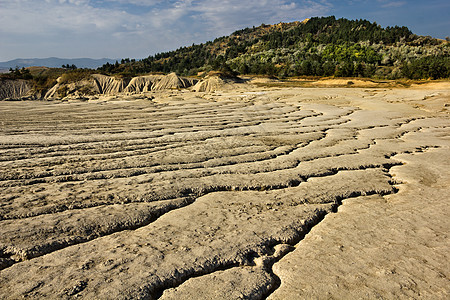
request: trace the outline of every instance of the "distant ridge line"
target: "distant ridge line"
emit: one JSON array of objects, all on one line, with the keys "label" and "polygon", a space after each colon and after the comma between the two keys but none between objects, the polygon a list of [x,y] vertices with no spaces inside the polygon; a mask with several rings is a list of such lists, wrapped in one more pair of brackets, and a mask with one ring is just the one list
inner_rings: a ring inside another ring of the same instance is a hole
[{"label": "distant ridge line", "polygon": [[85,58],[66,58],[50,57],[48,58],[20,58],[4,62],[0,62],[0,68],[6,69],[18,67],[20,68],[25,67],[39,66],[46,67],[55,68],[59,68],[63,65],[70,65],[74,64],[79,68],[97,68],[107,63],[114,63],[118,59],[103,58],[99,59]]}]

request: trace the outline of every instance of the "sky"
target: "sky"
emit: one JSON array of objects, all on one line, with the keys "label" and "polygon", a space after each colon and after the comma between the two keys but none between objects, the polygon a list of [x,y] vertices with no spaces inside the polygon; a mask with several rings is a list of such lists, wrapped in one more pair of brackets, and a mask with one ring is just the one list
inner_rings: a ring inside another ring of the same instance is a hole
[{"label": "sky", "polygon": [[450,35],[450,0],[415,0],[411,1],[393,0],[197,0],[0,0],[0,61],[6,61],[18,58],[43,58],[50,57],[73,58],[144,58],[159,52],[174,50],[182,46],[202,43],[247,27],[295,21],[315,16],[329,16],[344,17],[350,19],[366,19],[384,26],[406,26],[416,34],[444,38]]}]

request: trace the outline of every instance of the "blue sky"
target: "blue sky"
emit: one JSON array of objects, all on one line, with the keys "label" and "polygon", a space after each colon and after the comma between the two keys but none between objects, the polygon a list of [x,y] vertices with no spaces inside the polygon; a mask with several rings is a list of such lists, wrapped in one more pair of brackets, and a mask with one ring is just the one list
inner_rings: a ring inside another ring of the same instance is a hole
[{"label": "blue sky", "polygon": [[130,0],[0,0],[0,62],[17,58],[41,58],[53,56],[65,58],[89,57],[94,58],[143,58],[161,51],[173,50],[179,47],[207,41],[246,27],[300,20],[313,16],[327,16],[331,15],[353,19],[367,19],[383,26],[406,25],[416,34],[444,38],[450,35],[450,1],[446,0],[411,1],[395,0],[346,0],[340,1],[326,0]]}]

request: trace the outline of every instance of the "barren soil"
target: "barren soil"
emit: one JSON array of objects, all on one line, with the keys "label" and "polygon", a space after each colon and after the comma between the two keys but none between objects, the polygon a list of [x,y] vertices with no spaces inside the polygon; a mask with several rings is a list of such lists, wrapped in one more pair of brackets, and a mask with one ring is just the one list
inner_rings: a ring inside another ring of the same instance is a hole
[{"label": "barren soil", "polygon": [[108,97],[87,101],[44,101],[0,102],[0,299],[32,298],[47,299],[187,299],[412,298],[447,299],[450,295],[449,253],[450,211],[448,204],[450,189],[450,132],[449,125],[450,85],[443,83],[428,87],[394,88],[288,88],[243,86],[221,92],[163,91],[131,96]]}]

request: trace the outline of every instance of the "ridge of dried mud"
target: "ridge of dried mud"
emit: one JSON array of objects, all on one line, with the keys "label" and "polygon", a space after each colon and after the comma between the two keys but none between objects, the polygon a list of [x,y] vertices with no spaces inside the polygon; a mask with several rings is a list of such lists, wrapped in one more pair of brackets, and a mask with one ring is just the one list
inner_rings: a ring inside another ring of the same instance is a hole
[{"label": "ridge of dried mud", "polygon": [[[211,94],[177,91],[161,92],[151,101],[130,98],[126,101],[50,102],[0,102],[0,269],[0,297],[7,299],[26,297],[36,298],[157,299],[259,299],[267,297],[282,299],[301,297],[350,297],[352,289],[332,289],[335,294],[326,294],[329,289],[310,289],[290,283],[301,281],[309,287],[308,278],[320,277],[324,271],[314,254],[332,252],[340,233],[327,238],[324,246],[314,251],[316,232],[337,228],[346,224],[339,216],[341,203],[358,203],[354,213],[348,208],[346,218],[357,224],[370,224],[373,218],[390,219],[379,199],[401,200],[414,207],[414,188],[411,178],[420,173],[409,157],[428,157],[430,164],[424,170],[439,163],[433,152],[448,160],[448,89],[254,89],[232,90]],[[425,198],[432,194],[440,204],[449,186],[443,179],[435,178],[442,185],[441,190],[423,189]],[[334,254],[329,270],[340,276],[339,259],[352,259]],[[348,247],[357,241],[359,226],[357,230],[346,229]],[[414,296],[377,290],[375,295]],[[436,254],[444,257],[442,244]],[[358,263],[371,261],[355,256]],[[448,176],[448,171],[443,167],[441,176]],[[314,276],[304,276],[314,268]],[[399,173],[411,167],[414,172]],[[439,287],[444,281],[434,281]]]}]

